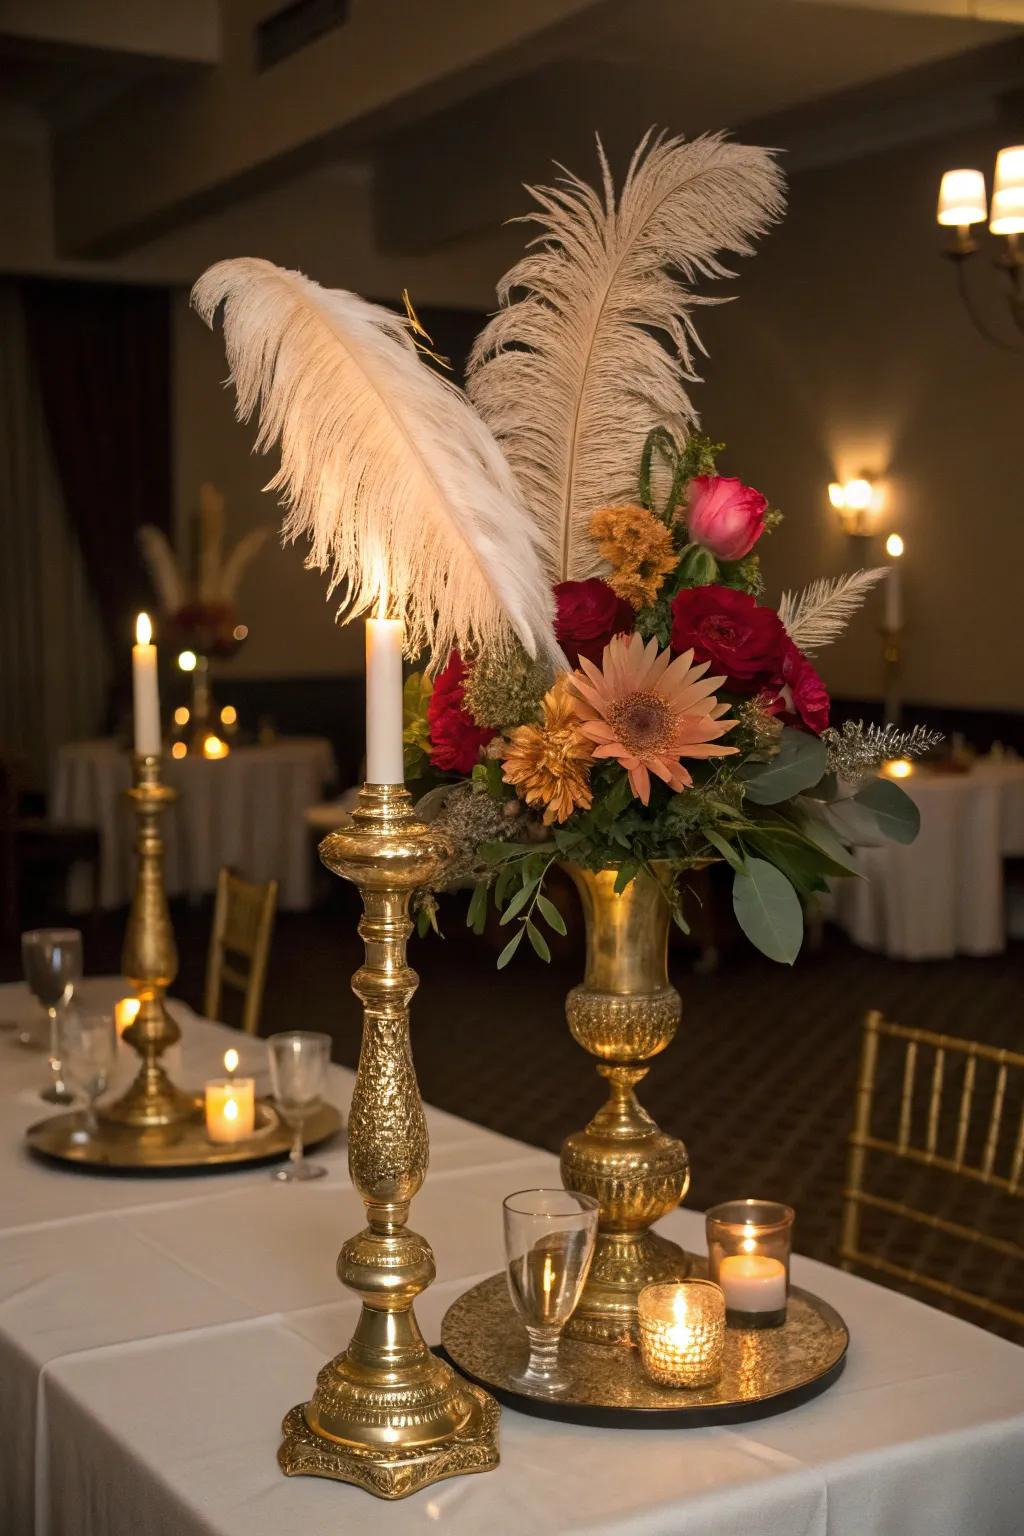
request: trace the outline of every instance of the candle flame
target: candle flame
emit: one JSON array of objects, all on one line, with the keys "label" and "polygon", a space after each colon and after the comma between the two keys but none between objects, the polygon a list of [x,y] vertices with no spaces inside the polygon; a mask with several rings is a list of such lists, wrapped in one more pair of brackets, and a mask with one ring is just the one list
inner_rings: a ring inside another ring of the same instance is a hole
[{"label": "candle flame", "polygon": [[119,1000],[115,1005],[115,1024],[118,1035],[123,1035],[124,1031],[135,1021],[140,1011],[141,1003],[138,998],[131,997]]},{"label": "candle flame", "polygon": [[885,548],[888,555],[893,558],[900,558],[904,553],[905,547],[905,543],[901,535],[897,533],[892,533],[887,537]]},{"label": "candle flame", "polygon": [[239,1054],[235,1048],[229,1048],[224,1055],[224,1065],[225,1069],[229,1074],[233,1074],[237,1070],[239,1063]]},{"label": "candle flame", "polygon": [[152,640],[152,625],[149,616],[146,612],[140,612],[137,617],[136,624],[136,642],[140,645],[149,645]]},{"label": "candle flame", "polygon": [[223,1113],[226,1120],[232,1121],[237,1120],[239,1113],[239,1107],[237,1102],[234,1098],[229,1098],[224,1105]]},{"label": "candle flame", "polygon": [[755,1238],[755,1228],[749,1223],[744,1226],[744,1237],[740,1245],[742,1251],[749,1254],[756,1252],[757,1245]]},{"label": "candle flame", "polygon": [[550,1254],[545,1254],[542,1282],[543,1290],[546,1296],[550,1295],[553,1284],[553,1270]]}]

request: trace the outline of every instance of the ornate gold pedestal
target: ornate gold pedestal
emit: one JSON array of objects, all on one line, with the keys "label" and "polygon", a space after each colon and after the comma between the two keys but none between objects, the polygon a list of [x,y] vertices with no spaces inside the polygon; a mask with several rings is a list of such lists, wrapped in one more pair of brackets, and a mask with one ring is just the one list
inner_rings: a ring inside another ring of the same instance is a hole
[{"label": "ornate gold pedestal", "polygon": [[325,837],[319,852],[326,867],[358,884],[365,909],[358,928],[366,946],[366,963],[353,977],[353,989],[364,1005],[363,1040],[349,1123],[349,1167],[367,1209],[368,1227],[345,1243],[338,1260],[339,1279],[362,1297],[362,1312],[347,1350],[320,1370],[313,1400],[288,1412],[278,1459],[285,1474],[316,1474],[355,1484],[380,1497],[395,1500],[452,1475],[489,1470],[498,1464],[498,1405],[484,1390],[466,1383],[428,1350],[413,1312],[414,1299],[435,1279],[434,1257],[427,1241],[405,1227],[411,1201],[424,1182],[428,1161],[427,1129],[410,1051],[408,1007],[419,980],[406,961],[409,893],[433,878],[451,854],[442,837],[415,819],[405,787],[364,785],[352,825]]},{"label": "ornate gold pedestal", "polygon": [[137,817],[136,847],[138,858],[136,881],[123,951],[122,968],[141,1004],[137,1019],[125,1030],[124,1038],[143,1058],[139,1073],[125,1095],[100,1112],[100,1120],[151,1134],[203,1115],[198,1098],[182,1092],[172,1083],[160,1060],[163,1052],[180,1038],[180,1029],[165,1011],[164,996],[177,972],[178,960],[165,892],[163,870],[164,845],[159,830],[160,815],[177,799],[177,792],[160,781],[160,755],[134,755],[134,786],[126,792]]},{"label": "ornate gold pedestal", "polygon": [[583,1297],[566,1330],[569,1336],[594,1343],[637,1343],[637,1294],[647,1283],[684,1278],[689,1264],[681,1248],[649,1230],[651,1224],[670,1212],[683,1198],[689,1183],[689,1161],[684,1143],[662,1132],[638,1102],[633,1088],[648,1072],[647,1061],[666,1048],[675,1035],[681,1011],[680,998],[667,977],[668,904],[653,878],[641,872],[621,894],[615,894],[616,870],[596,871],[565,865],[581,896],[586,925],[587,949],[585,980],[567,995],[567,1017],[574,1039],[600,1061],[597,1071],[609,1081],[609,1097],[585,1130],[567,1137],[560,1158],[564,1186],[597,1198],[601,1207],[597,1246]]}]

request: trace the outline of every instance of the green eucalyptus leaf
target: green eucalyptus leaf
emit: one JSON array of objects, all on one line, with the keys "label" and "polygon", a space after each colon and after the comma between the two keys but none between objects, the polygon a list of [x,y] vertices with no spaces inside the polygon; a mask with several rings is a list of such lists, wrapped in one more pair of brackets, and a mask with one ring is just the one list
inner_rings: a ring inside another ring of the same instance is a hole
[{"label": "green eucalyptus leaf", "polygon": [[817,736],[784,727],[779,753],[766,763],[749,764],[740,770],[738,776],[745,788],[746,798],[754,804],[773,805],[781,803],[817,784],[826,772],[827,756],[825,745]]},{"label": "green eucalyptus leaf", "polygon": [[911,844],[916,838],[920,829],[920,812],[915,802],[902,788],[888,778],[878,778],[868,783],[853,796],[856,804],[870,812],[875,817],[879,830],[891,840],[901,844]]},{"label": "green eucalyptus leaf", "polygon": [[743,872],[735,874],[733,885],[733,908],[740,926],[754,945],[771,959],[791,965],[799,952],[803,933],[803,913],[797,894],[789,880],[773,865],[760,858],[749,858],[745,863]]},{"label": "green eucalyptus leaf", "polygon": [[497,960],[497,969],[503,969],[513,957],[522,940],[524,929],[521,925],[510,941],[504,947]]},{"label": "green eucalyptus leaf", "polygon": [[466,925],[477,934],[483,933],[486,921],[488,898],[488,886],[482,882],[476,885],[469,903],[466,918]]},{"label": "green eucalyptus leaf", "polygon": [[551,957],[548,945],[540,930],[528,919],[525,926],[532,947],[540,959],[546,962],[550,962]]},{"label": "green eucalyptus leaf", "polygon": [[549,898],[542,894],[538,895],[537,904],[538,908],[545,920],[552,929],[560,935],[565,936],[567,931],[565,922],[559,910]]},{"label": "green eucalyptus leaf", "polygon": [[725,861],[735,870],[741,870],[743,866],[743,860],[741,855],[734,845],[713,828],[709,827],[704,829],[704,834],[708,841],[722,856]]},{"label": "green eucalyptus leaf", "polygon": [[523,886],[513,896],[507,905],[500,920],[501,925],[505,925],[518,915],[529,900],[532,893],[532,886]]}]

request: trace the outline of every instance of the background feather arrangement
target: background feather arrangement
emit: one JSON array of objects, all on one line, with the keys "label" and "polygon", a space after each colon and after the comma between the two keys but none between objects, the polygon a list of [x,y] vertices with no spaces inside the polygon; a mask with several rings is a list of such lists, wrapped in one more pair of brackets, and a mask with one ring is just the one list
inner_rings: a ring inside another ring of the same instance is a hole
[{"label": "background feather arrangement", "polygon": [[508,464],[490,433],[459,390],[420,361],[406,320],[347,291],[324,289],[304,276],[252,257],[218,263],[198,279],[192,301],[208,325],[224,304],[224,335],[240,420],[259,414],[258,449],[280,444],[281,464],[266,489],[281,491],[286,510],[284,537],[309,536],[308,565],[330,572],[330,592],[344,581],[347,618],[386,603],[389,615],[404,619],[409,654],[428,648],[440,666],[452,648],[508,653],[518,639],[529,655],[562,661],[553,630],[551,593],[541,568],[533,522],[524,507]]},{"label": "background feather arrangement", "polygon": [[784,206],[781,174],[768,151],[708,135],[690,142],[647,135],[634,154],[618,201],[600,139],[601,190],[567,173],[555,188],[530,188],[540,210],[523,217],[542,227],[529,252],[498,285],[499,309],[479,337],[470,361],[469,396],[504,449],[542,534],[545,565],[551,582],[588,579],[606,569],[588,532],[589,518],[598,507],[637,499],[637,470],[645,440],[653,427],[665,427],[680,445],[697,418],[683,383],[694,378],[693,358],[700,345],[691,316],[694,306],[721,301],[693,295],[686,286],[696,279],[729,276],[721,254],[752,255],[752,241],[780,217]]},{"label": "background feather arrangement", "polygon": [[861,569],[833,579],[817,579],[799,594],[784,593],[779,606],[779,616],[791,640],[804,654],[812,654],[838,637],[854,614],[862,605],[871,589],[889,574],[886,568]]}]

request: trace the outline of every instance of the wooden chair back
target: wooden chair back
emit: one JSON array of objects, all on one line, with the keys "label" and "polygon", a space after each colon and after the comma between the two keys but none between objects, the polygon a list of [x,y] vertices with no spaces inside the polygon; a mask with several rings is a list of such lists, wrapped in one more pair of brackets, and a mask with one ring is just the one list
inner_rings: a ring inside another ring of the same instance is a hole
[{"label": "wooden chair back", "polygon": [[242,996],[242,1027],[249,1035],[258,1033],[269,952],[277,901],[278,883],[275,879],[261,885],[250,882],[225,867],[219,871],[207,967],[204,1010],[207,1017],[221,1020],[225,989],[231,989]]},{"label": "wooden chair back", "polygon": [[[1024,1055],[969,1040],[888,1023],[876,1010],[864,1022],[853,1128],[850,1134],[840,1249],[842,1268],[864,1267],[919,1286],[1011,1322],[1024,1325],[1024,1312],[937,1276],[917,1270],[867,1250],[862,1235],[862,1213],[866,1208],[901,1218],[1024,1267],[1024,1247],[980,1229],[871,1191],[868,1158],[879,1153],[976,1188],[982,1185],[1002,1196],[1021,1197],[1024,1187]],[[897,1124],[890,1135],[882,1134],[876,1103],[880,1051],[889,1040],[901,1061]]]}]

